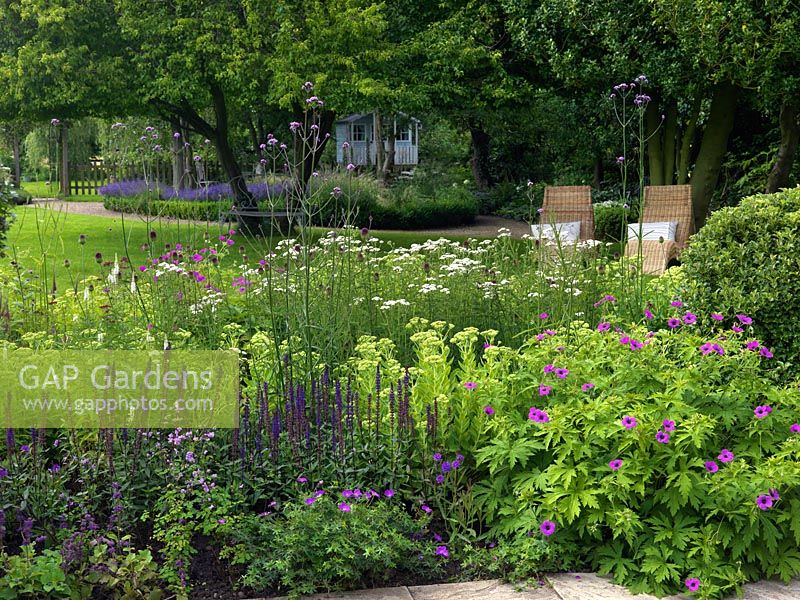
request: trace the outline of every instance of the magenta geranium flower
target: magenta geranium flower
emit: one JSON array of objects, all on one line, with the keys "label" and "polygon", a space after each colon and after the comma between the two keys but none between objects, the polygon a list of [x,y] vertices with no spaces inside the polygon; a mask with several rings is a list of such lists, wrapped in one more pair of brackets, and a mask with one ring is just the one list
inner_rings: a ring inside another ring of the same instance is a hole
[{"label": "magenta geranium flower", "polygon": [[751,340],[745,346],[747,350],[751,350],[752,351],[757,350],[760,346],[760,344],[758,340]]},{"label": "magenta geranium flower", "polygon": [[681,324],[681,320],[673,317],[673,318],[668,319],[667,322],[668,327],[669,327],[673,329],[678,328]]},{"label": "magenta geranium flower", "polygon": [[713,461],[706,461],[704,464],[706,470],[710,473],[715,473],[719,470],[719,466],[716,462],[712,460]]},{"label": "magenta geranium flower", "polygon": [[608,464],[609,468],[613,471],[617,471],[622,466],[623,462],[621,459],[612,459]]},{"label": "magenta geranium flower", "polygon": [[695,314],[687,311],[683,317],[683,320],[684,324],[688,325],[695,324],[697,320],[697,318]]},{"label": "magenta geranium flower", "polygon": [[597,326],[597,331],[604,332],[610,330],[611,326],[612,325],[608,322],[600,322]]},{"label": "magenta geranium flower", "polygon": [[551,373],[555,370],[555,366],[552,364],[548,364],[543,367],[543,372],[546,373]]},{"label": "magenta geranium flower", "polygon": [[629,345],[631,350],[635,350],[634,351],[642,349],[645,345],[640,341],[633,339],[631,339]]},{"label": "magenta geranium flower", "polygon": [[726,448],[719,453],[718,458],[721,462],[726,463],[730,462],[734,460],[734,454]]},{"label": "magenta geranium flower", "polygon": [[761,356],[768,359],[773,358],[773,353],[766,347],[761,347],[759,352]]},{"label": "magenta geranium flower", "polygon": [[339,510],[343,512],[351,512],[351,506],[344,502],[342,502],[338,504],[338,506]]},{"label": "magenta geranium flower", "polygon": [[678,308],[682,307],[683,305],[683,303],[679,300],[675,300],[671,302],[671,306]]},{"label": "magenta geranium flower", "polygon": [[780,496],[779,492],[775,489],[770,488],[772,489],[769,489],[769,494],[773,501],[776,502],[780,500]]},{"label": "magenta geranium flower", "polygon": [[463,384],[466,389],[468,390],[472,390],[476,388],[478,384],[472,381],[468,381]]},{"label": "magenta geranium flower", "polygon": [[741,333],[744,331],[741,327],[737,325],[733,325],[731,328],[732,331],[737,333]]},{"label": "magenta geranium flower", "polygon": [[625,415],[621,420],[621,424],[627,429],[634,429],[637,425],[637,420],[635,417]]},{"label": "magenta geranium flower", "polygon": [[742,314],[737,314],[736,317],[739,321],[741,323],[745,325],[749,325],[752,324],[752,318],[746,315]]},{"label": "magenta geranium flower", "polygon": [[529,411],[528,419],[538,423],[545,423],[549,422],[549,416],[546,412],[535,407],[531,407]]},{"label": "magenta geranium flower", "polygon": [[676,426],[675,421],[668,419],[666,419],[662,421],[662,426],[664,431],[666,432],[670,432],[675,430]]},{"label": "magenta geranium flower", "polygon": [[441,545],[436,547],[435,554],[436,556],[440,556],[444,558],[449,558],[449,552],[447,546]]},{"label": "magenta geranium flower", "polygon": [[772,412],[772,408],[768,405],[759,405],[754,410],[754,414],[756,418],[761,419],[765,418],[769,414]]},{"label": "magenta geranium flower", "polygon": [[714,320],[719,322],[724,320],[724,316],[722,314],[718,313],[711,313],[711,318]]},{"label": "magenta geranium flower", "polygon": [[492,406],[488,405],[484,408],[485,415],[486,413],[488,416],[492,416],[494,413],[495,412]]},{"label": "magenta geranium flower", "polygon": [[432,510],[428,505],[424,504],[422,505],[421,505],[420,509],[427,514],[433,513],[432,512]]},{"label": "magenta geranium flower", "polygon": [[772,507],[773,503],[773,498],[769,495],[765,495],[761,494],[756,499],[756,503],[759,509],[764,511],[768,510]]},{"label": "magenta geranium flower", "polygon": [[619,338],[619,343],[623,345],[627,345],[629,344],[631,339],[629,336],[625,335]]},{"label": "magenta geranium flower", "polygon": [[582,384],[581,389],[585,392],[590,390],[594,388],[596,386],[592,383],[589,382]]},{"label": "magenta geranium flower", "polygon": [[539,395],[541,396],[545,396],[549,395],[552,390],[552,386],[543,385],[543,384],[539,386]]},{"label": "magenta geranium flower", "polygon": [[554,372],[557,377],[561,379],[565,379],[568,375],[569,374],[569,370],[565,368],[556,368]]},{"label": "magenta geranium flower", "polygon": [[543,312],[539,314],[540,321],[541,320],[546,320],[549,316],[550,315],[546,312]]},{"label": "magenta geranium flower", "polygon": [[544,520],[540,525],[540,530],[542,534],[548,537],[554,533],[556,529],[556,524],[552,521],[548,520]]},{"label": "magenta geranium flower", "polygon": [[654,314],[648,309],[645,309],[644,314],[645,318],[651,320],[654,318]]},{"label": "magenta geranium flower", "polygon": [[660,443],[665,444],[669,443],[670,438],[669,434],[663,431],[658,431],[655,437],[656,441]]},{"label": "magenta geranium flower", "polygon": [[793,433],[800,433],[800,423],[795,423],[790,426],[790,431]]},{"label": "magenta geranium flower", "polygon": [[701,584],[700,580],[697,578],[689,578],[685,580],[685,585],[690,591],[694,592],[698,590]]}]

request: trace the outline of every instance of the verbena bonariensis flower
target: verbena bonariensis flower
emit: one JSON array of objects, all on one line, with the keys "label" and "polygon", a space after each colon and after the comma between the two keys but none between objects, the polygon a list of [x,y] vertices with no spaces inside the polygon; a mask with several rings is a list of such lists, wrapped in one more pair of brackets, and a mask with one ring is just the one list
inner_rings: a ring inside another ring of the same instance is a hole
[{"label": "verbena bonariensis flower", "polygon": [[542,534],[549,537],[555,532],[556,528],[556,524],[552,521],[548,520],[545,520],[541,523],[539,528]]}]

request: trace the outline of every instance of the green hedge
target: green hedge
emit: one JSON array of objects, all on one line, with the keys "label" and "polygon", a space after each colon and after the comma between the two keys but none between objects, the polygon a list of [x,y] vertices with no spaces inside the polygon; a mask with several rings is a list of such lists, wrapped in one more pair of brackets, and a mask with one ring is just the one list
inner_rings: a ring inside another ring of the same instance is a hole
[{"label": "green hedge", "polygon": [[776,358],[800,364],[800,294],[797,289],[800,278],[800,188],[769,195],[757,195],[743,199],[738,207],[724,208],[712,214],[706,225],[694,236],[689,247],[682,255],[683,273],[691,282],[688,299],[693,309],[713,311],[724,314],[729,324],[736,324],[735,313],[744,313],[753,318],[753,333],[775,352]]},{"label": "green hedge", "polygon": [[[478,214],[479,202],[473,194],[463,187],[444,187],[436,191],[434,196],[421,196],[412,184],[388,190],[382,189],[374,178],[335,176],[311,184],[312,222],[317,225],[337,227],[345,223],[360,227],[369,227],[379,229],[402,229],[409,230],[453,226],[472,223]],[[227,202],[162,200],[143,195],[125,198],[117,197],[104,197],[104,207],[114,211],[184,219],[217,221],[221,213],[229,209]],[[341,190],[341,194],[332,194],[337,187]]]},{"label": "green hedge", "polygon": [[145,196],[137,196],[133,197],[104,197],[104,206],[109,210],[126,213],[141,214],[170,218],[205,221],[218,221],[222,212],[226,211],[230,208],[227,203],[215,201],[154,200]]}]

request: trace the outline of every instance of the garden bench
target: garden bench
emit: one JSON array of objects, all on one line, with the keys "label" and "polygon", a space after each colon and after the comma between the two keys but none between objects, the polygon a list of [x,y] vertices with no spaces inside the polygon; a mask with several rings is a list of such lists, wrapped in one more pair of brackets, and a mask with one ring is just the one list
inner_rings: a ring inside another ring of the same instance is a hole
[{"label": "garden bench", "polygon": [[234,218],[240,221],[240,217],[256,218],[260,220],[259,228],[265,232],[271,229],[276,229],[283,234],[288,234],[293,223],[302,223],[302,211],[292,211],[285,209],[277,209],[265,211],[251,211],[234,208],[220,213],[220,225]]}]

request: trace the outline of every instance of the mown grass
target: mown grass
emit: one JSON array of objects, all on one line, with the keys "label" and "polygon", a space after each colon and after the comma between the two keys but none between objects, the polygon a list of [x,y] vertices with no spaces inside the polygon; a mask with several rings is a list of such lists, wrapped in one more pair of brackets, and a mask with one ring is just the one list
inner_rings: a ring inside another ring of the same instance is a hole
[{"label": "mown grass", "polygon": [[[22,206],[15,209],[17,217],[8,234],[6,254],[26,269],[32,269],[41,277],[46,278],[50,288],[54,279],[57,289],[62,289],[87,276],[106,273],[108,269],[101,269],[99,263],[125,257],[134,265],[144,264],[149,255],[146,245],[152,241],[156,252],[162,252],[168,244],[171,248],[179,242],[188,247],[201,247],[206,237],[214,239],[222,233],[227,233],[229,226],[220,226],[217,222],[191,223],[155,219],[148,220],[136,215],[120,215],[116,217],[94,216],[70,213],[49,207]],[[259,260],[282,238],[276,237],[269,239],[236,236],[240,251],[252,262]],[[387,233],[376,231],[372,234],[399,247],[408,247],[416,243],[423,243],[431,236],[412,232],[395,232]],[[311,228],[311,238],[317,239],[329,230],[322,228]],[[443,236],[458,241],[464,241],[468,236]],[[79,240],[83,234],[85,242],[81,244]]]},{"label": "mown grass", "polygon": [[[29,193],[35,198],[63,198],[60,193],[58,182],[49,183],[45,181],[31,181],[29,182],[22,182],[21,188]],[[65,199],[69,201],[102,201],[102,196],[95,194],[86,194],[84,195],[68,195]]]}]

